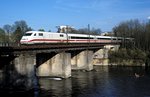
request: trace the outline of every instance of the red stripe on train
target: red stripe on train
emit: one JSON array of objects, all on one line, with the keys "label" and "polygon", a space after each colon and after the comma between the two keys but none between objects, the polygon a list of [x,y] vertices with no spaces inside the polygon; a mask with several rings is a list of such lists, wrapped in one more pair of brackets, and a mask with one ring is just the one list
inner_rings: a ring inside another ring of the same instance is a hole
[{"label": "red stripe on train", "polygon": [[20,41],[23,42],[68,42],[66,41],[71,42],[112,42],[109,40],[74,40],[70,39],[66,40],[62,40],[58,39],[60,40],[56,39],[32,39],[34,40],[24,41]]}]

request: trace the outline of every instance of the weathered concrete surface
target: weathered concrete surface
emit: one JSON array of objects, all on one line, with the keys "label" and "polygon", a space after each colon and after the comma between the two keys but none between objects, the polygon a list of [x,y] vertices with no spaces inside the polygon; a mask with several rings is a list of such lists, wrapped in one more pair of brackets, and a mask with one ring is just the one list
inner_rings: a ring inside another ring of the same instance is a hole
[{"label": "weathered concrete surface", "polygon": [[15,58],[13,62],[14,66],[14,72],[12,73],[15,73],[14,77],[16,77],[16,82],[13,84],[24,84],[24,86],[28,89],[30,89],[34,87],[34,79],[33,79],[35,75],[34,76],[35,72],[34,66],[36,63],[36,55],[32,54],[34,55],[27,53],[23,54],[21,54],[17,57]]},{"label": "weathered concrete surface", "polygon": [[108,65],[108,61],[109,63],[108,58],[108,53],[109,49],[103,48],[104,49],[100,49],[94,53],[93,64],[96,65]]},{"label": "weathered concrete surface", "polygon": [[59,53],[54,55],[50,57],[49,58],[51,59],[43,60],[44,59],[39,57],[38,61],[39,60],[40,61],[42,62],[39,62],[43,64],[39,64],[38,71],[38,76],[45,77],[55,76],[65,78],[67,78],[71,76],[71,57],[70,53],[61,52],[63,53]]},{"label": "weathered concrete surface", "polygon": [[93,63],[92,65],[93,61],[92,63],[93,57],[93,51],[85,50],[86,51],[82,51],[73,57],[72,56],[71,62],[73,71],[74,70],[82,69],[87,70],[89,71],[93,69]]},{"label": "weathered concrete surface", "polygon": [[103,49],[100,49],[94,53],[93,64],[96,65],[109,65],[109,63],[108,54],[109,50],[117,51],[119,49],[119,45],[105,45]]},{"label": "weathered concrete surface", "polygon": [[105,45],[104,48],[115,51],[119,50],[120,45]]},{"label": "weathered concrete surface", "polygon": [[36,56],[34,55],[29,54],[25,53],[27,54],[22,54],[15,58],[14,61],[15,68],[18,73],[22,75],[32,76],[30,75],[33,73],[34,69],[34,65],[36,65]]}]

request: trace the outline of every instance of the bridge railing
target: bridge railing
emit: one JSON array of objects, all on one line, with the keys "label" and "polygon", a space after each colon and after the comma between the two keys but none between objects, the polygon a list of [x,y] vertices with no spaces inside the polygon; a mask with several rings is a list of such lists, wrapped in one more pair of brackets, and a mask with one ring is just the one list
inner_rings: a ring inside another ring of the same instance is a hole
[{"label": "bridge railing", "polygon": [[0,47],[5,47],[16,46],[20,46],[20,43],[16,43],[8,42],[0,42]]}]

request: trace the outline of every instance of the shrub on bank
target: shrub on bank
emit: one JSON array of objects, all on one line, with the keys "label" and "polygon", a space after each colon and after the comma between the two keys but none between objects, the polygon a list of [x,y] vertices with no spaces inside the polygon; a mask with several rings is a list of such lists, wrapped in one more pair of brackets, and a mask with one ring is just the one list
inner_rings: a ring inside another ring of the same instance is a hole
[{"label": "shrub on bank", "polygon": [[145,64],[145,62],[147,54],[141,50],[139,49],[129,49],[121,48],[123,49],[119,49],[118,51],[109,51],[109,62],[112,64],[128,65],[132,66],[133,65],[140,66],[144,64]]}]

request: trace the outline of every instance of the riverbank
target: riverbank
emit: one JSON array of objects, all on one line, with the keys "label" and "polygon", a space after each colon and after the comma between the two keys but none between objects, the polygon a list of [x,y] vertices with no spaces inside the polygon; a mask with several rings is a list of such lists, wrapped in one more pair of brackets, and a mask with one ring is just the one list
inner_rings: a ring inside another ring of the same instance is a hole
[{"label": "riverbank", "polygon": [[128,66],[144,66],[149,65],[150,62],[149,53],[143,51],[138,49],[129,49],[122,48],[122,49],[117,50],[119,51],[109,51],[109,59],[108,57],[109,61],[110,66],[111,65],[115,65]]}]

